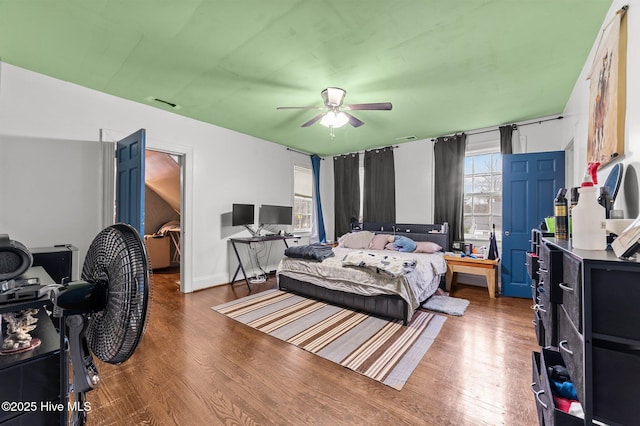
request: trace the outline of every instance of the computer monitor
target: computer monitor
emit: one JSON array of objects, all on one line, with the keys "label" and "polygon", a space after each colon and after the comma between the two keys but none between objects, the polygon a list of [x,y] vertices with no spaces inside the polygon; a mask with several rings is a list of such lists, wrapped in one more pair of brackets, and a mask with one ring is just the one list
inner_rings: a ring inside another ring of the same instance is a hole
[{"label": "computer monitor", "polygon": [[261,205],[259,212],[259,224],[262,225],[292,225],[292,206]]},{"label": "computer monitor", "polygon": [[240,226],[254,224],[255,220],[255,208],[253,204],[233,204],[232,213],[232,226]]}]

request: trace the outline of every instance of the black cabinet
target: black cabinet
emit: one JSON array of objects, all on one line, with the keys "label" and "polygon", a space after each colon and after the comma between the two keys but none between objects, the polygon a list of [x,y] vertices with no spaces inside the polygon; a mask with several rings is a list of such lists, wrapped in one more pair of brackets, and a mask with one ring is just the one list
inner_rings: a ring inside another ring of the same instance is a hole
[{"label": "black cabinet", "polygon": [[[60,349],[65,336],[58,332],[45,308],[51,309],[49,299],[45,296],[38,300],[24,301],[13,303],[0,304],[0,313],[14,312],[29,309],[39,309],[37,316],[38,320],[36,328],[30,332],[32,337],[40,339],[41,344],[32,350],[25,352],[0,356],[0,401],[8,403],[0,412],[0,425],[53,425],[66,424],[67,411],[66,406],[66,371],[67,371],[64,354]],[[45,277],[46,273],[42,271],[37,274],[43,284],[54,282],[49,277]]]},{"label": "black cabinet", "polygon": [[[531,247],[540,258],[538,291],[534,291],[534,320],[541,317],[542,333],[550,337],[545,338],[541,355],[536,353],[533,358],[534,392],[538,408],[545,425],[562,424],[591,424],[595,420],[611,425],[640,425],[640,261],[617,259],[612,251],[571,250],[570,242],[541,237],[539,245]],[[545,366],[550,363],[565,366],[571,378],[584,413],[584,420],[574,416],[569,417],[564,413],[558,414],[545,386],[549,382]],[[549,408],[543,409],[541,401]]]}]

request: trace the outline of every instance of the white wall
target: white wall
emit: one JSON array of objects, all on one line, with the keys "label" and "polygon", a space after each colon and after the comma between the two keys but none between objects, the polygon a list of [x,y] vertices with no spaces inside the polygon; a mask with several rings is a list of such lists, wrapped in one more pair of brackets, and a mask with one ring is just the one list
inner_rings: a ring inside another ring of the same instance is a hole
[{"label": "white wall", "polygon": [[[147,146],[171,150],[171,146],[179,146],[191,154],[191,174],[193,195],[190,218],[192,225],[189,236],[191,257],[188,270],[192,270],[188,291],[228,282],[230,278],[228,237],[248,235],[239,228],[230,227],[230,211],[233,203],[290,205],[292,201],[291,164],[290,158],[298,156],[279,145],[144,105],[108,95],[2,63],[0,71],[0,153],[3,166],[0,170],[0,231],[29,246],[51,245],[66,241],[81,248],[81,256],[100,229],[101,163],[99,154],[90,154],[94,150],[81,144],[99,146],[100,129],[107,129],[107,134],[127,135],[141,128],[147,129]],[[13,185],[22,170],[20,187],[29,190],[17,190]],[[40,206],[24,215],[20,206]],[[74,188],[71,195],[64,195],[68,187]],[[84,148],[75,152],[79,145]]]},{"label": "white wall", "polygon": [[79,140],[64,140],[0,134],[0,233],[9,234],[10,238],[31,247],[39,247],[70,243],[78,247],[83,259],[90,242],[87,236],[96,236],[100,226],[101,193],[100,174],[96,172],[96,165],[100,164],[100,144]]},{"label": "white wall", "polygon": [[[623,210],[626,218],[634,218],[638,216],[638,190],[640,179],[640,116],[640,30],[640,11],[635,4],[630,6],[627,15],[628,30],[627,35],[627,86],[624,155],[619,162],[623,163],[626,170],[620,191],[614,207]],[[597,45],[596,41],[580,75],[577,80],[569,101],[566,106],[564,113],[566,117],[562,130],[562,147],[567,146],[573,139],[574,143],[574,185],[579,184],[586,165],[589,104],[589,82],[586,78],[590,70],[596,51]],[[615,0],[602,25],[611,20],[617,10],[630,2],[626,0]],[[598,174],[600,183],[605,180],[612,166],[606,165]]]}]

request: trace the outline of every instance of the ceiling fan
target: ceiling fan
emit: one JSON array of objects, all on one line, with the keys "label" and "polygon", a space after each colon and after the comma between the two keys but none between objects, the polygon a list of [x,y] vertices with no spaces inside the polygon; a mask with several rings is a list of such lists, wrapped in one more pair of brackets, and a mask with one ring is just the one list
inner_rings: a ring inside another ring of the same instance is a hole
[{"label": "ceiling fan", "polygon": [[344,89],[333,87],[329,87],[320,92],[325,106],[309,107],[277,107],[278,110],[292,109],[325,110],[300,126],[302,127],[308,127],[319,121],[323,125],[332,129],[341,127],[348,123],[354,127],[359,127],[366,123],[345,111],[368,110],[391,110],[393,105],[389,102],[377,103],[370,103],[343,105],[344,98],[347,92]]}]

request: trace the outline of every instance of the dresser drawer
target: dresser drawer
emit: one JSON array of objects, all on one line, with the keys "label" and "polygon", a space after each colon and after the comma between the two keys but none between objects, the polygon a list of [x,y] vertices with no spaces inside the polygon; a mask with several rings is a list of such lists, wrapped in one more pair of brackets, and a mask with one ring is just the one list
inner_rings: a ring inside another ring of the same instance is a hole
[{"label": "dresser drawer", "polygon": [[548,397],[542,388],[541,383],[541,356],[539,352],[532,352],[532,378],[531,389],[534,394],[538,421],[538,425],[545,426],[543,414],[544,410],[544,405],[548,405]]},{"label": "dresser drawer", "polygon": [[582,266],[579,260],[568,255],[563,256],[563,279],[559,285],[562,292],[562,304],[565,311],[577,330],[582,334]]},{"label": "dresser drawer", "polygon": [[531,280],[531,284],[530,284],[532,291],[532,298],[534,301],[534,303],[539,292],[539,288],[538,275],[536,274],[535,278],[532,278]]},{"label": "dresser drawer", "polygon": [[542,321],[541,314],[539,311],[534,311],[534,318],[533,323],[536,334],[537,344],[542,347],[546,346],[545,339],[545,330],[544,325]]},{"label": "dresser drawer", "polygon": [[[534,352],[532,356],[533,372],[531,388],[535,396],[536,406],[538,412],[539,424],[547,426],[552,425],[563,426],[584,425],[584,420],[564,412],[556,408],[552,397],[551,386],[551,382],[547,373],[547,366],[564,365],[562,358],[558,352],[545,349],[542,349],[542,354]],[[540,421],[541,416],[545,422]]]},{"label": "dresser drawer", "polygon": [[544,340],[545,338],[545,344],[541,346],[557,346],[557,323],[556,319],[557,315],[557,305],[550,302],[546,293],[539,294],[536,312],[539,313],[540,318],[544,327],[545,333]]},{"label": "dresser drawer", "polygon": [[562,303],[562,291],[559,287],[559,283],[562,281],[563,271],[563,252],[551,248],[546,244],[541,247],[541,250],[539,272],[540,280],[542,281],[543,287],[549,296],[552,303]]},{"label": "dresser drawer", "polygon": [[558,348],[571,377],[579,400],[584,402],[584,348],[582,335],[577,332],[566,314],[561,308],[558,312]]},{"label": "dresser drawer", "polygon": [[533,253],[526,253],[526,262],[527,270],[529,277],[533,280],[538,280],[539,259],[537,254]]},{"label": "dresser drawer", "polygon": [[549,272],[548,267],[546,262],[540,259],[540,266],[538,272],[538,285],[541,290],[550,294],[551,287],[550,286]]}]

